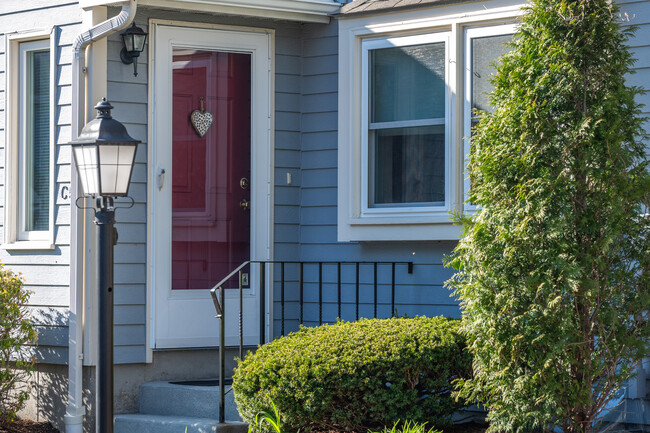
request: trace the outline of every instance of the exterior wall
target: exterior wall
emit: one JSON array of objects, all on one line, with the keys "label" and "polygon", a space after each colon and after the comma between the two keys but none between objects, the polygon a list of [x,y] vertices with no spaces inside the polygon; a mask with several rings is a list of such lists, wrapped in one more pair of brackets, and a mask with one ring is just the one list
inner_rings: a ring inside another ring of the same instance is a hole
[{"label": "exterior wall", "polygon": [[[275,64],[275,123],[274,260],[333,261],[411,261],[415,263],[414,274],[406,277],[402,268],[398,282],[397,313],[412,316],[417,314],[459,316],[459,308],[443,284],[453,273],[441,264],[444,256],[456,246],[454,241],[364,242],[337,242],[338,25],[336,21],[325,25],[162,11],[139,8],[136,24],[146,30],[150,18],[168,19],[276,29]],[[115,362],[121,364],[116,373],[117,382],[123,384],[116,394],[119,411],[133,411],[137,404],[135,391],[142,381],[163,378],[188,379],[212,374],[216,364],[210,366],[210,359],[217,360],[214,351],[154,354],[153,364],[146,364],[147,186],[147,124],[148,118],[147,51],[139,59],[139,76],[134,77],[130,66],[123,65],[119,59],[121,43],[118,35],[112,35],[108,44],[108,99],[115,105],[114,116],[123,122],[132,136],[142,141],[137,154],[130,194],[135,200],[134,208],[118,210],[117,216],[120,239],[115,251]],[[75,2],[37,0],[5,2],[0,10],[0,91],[0,221],[4,215],[6,103],[6,33],[54,27],[53,37],[56,43],[56,168],[55,251],[45,252],[0,250],[0,261],[24,275],[27,288],[33,291],[30,304],[40,334],[38,356],[41,363],[66,364],[68,339],[70,203],[61,197],[60,190],[70,182],[70,135],[71,42],[78,32],[81,12]],[[630,43],[637,62],[628,83],[650,88],[650,0],[621,2],[622,10],[639,29]],[[335,282],[330,268],[326,273],[324,322],[337,320]],[[299,315],[297,286],[294,278],[287,290],[286,331],[296,328]],[[373,316],[368,270],[363,276],[361,316]],[[317,287],[307,286],[305,314],[315,324],[317,313],[313,308]],[[37,413],[49,418],[48,412],[58,418],[61,409],[48,409],[48,396],[39,396],[35,401]],[[385,290],[389,275],[381,270],[382,289],[380,316],[390,315]],[[276,283],[274,334],[281,334],[279,288]],[[650,117],[650,92],[646,91],[638,102],[645,104],[643,114]],[[188,369],[185,359],[197,358],[205,368]],[[59,382],[66,378],[62,366],[49,373]],[[347,303],[353,302],[347,285],[343,292]],[[60,383],[54,389],[63,396],[67,388]],[[351,310],[346,307],[341,318],[350,320]],[[0,237],[5,226],[1,220]]]},{"label": "exterior wall", "polygon": [[[134,77],[132,65],[125,65],[120,61],[119,53],[123,46],[120,35],[116,33],[108,37],[107,86],[107,98],[114,107],[113,116],[124,124],[132,137],[143,142],[138,147],[129,192],[130,197],[134,198],[134,207],[127,209],[117,209],[116,214],[116,227],[119,239],[114,251],[114,344],[114,358],[116,363],[126,363],[143,362],[145,358],[146,330],[146,284],[147,194],[146,190],[147,176],[147,95],[148,53],[146,49],[138,59],[138,76]],[[136,16],[136,24],[147,31],[147,19],[140,11]],[[109,10],[108,17],[115,15],[120,10]]]},{"label": "exterior wall", "polygon": [[[644,93],[637,101],[643,105],[642,110],[642,115],[646,117],[650,117],[650,1],[646,0],[638,1],[630,1],[624,0],[618,2],[620,6],[622,15],[632,25],[637,26],[637,29],[629,44],[631,48],[631,52],[636,61],[634,65],[635,73],[628,76],[627,80],[629,84],[640,87],[644,89]],[[646,121],[645,126],[646,133],[650,135],[650,121]],[[650,154],[650,138],[647,147]]]},{"label": "exterior wall", "polygon": [[[48,421],[61,432],[65,432],[64,417],[66,410],[66,397],[68,390],[68,366],[51,364],[37,364],[30,382],[30,397],[27,401],[25,407],[17,414],[20,418],[38,421]],[[85,431],[94,431],[95,420],[94,415],[95,398],[94,391],[94,368],[86,367],[83,372],[84,392],[83,397],[86,413],[84,421]]]},{"label": "exterior wall", "polygon": [[[328,26],[307,24],[303,27],[301,93],[301,145],[300,234],[300,261],[383,261],[414,262],[414,275],[407,275],[405,265],[398,265],[396,272],[396,310],[398,315],[442,315],[458,317],[460,313],[448,290],[442,286],[453,274],[442,265],[443,256],[451,252],[456,242],[337,242],[337,154],[338,78],[338,24],[335,20]],[[324,306],[322,319],[325,323],[335,321],[338,316],[335,265],[325,265],[324,270]],[[361,267],[360,317],[374,317],[373,271],[370,264]],[[356,319],[353,269],[350,265],[344,266],[342,272],[343,285],[341,319],[346,320]],[[379,302],[378,317],[388,317],[391,313],[389,301],[390,269],[380,266],[378,273],[379,286],[378,295]],[[298,327],[298,290],[295,284],[287,290],[285,326],[287,332]],[[317,324],[319,314],[316,310],[316,285],[305,285],[304,317],[311,324]],[[278,299],[276,292],[275,335],[281,334]],[[316,270],[313,266],[309,271],[305,269],[305,280],[316,281]]]},{"label": "exterior wall", "polygon": [[[636,60],[634,67],[635,73],[627,77],[627,83],[644,89],[644,93],[638,97],[637,102],[642,104],[641,111],[646,120],[644,127],[646,134],[646,144],[647,154],[650,155],[650,1],[646,0],[638,1],[618,0],[623,18],[638,28],[629,43],[632,55]],[[611,415],[615,421],[632,424],[642,424],[647,428],[650,423],[650,419],[647,415],[650,411],[650,383],[647,379],[650,372],[650,355],[636,371],[636,378],[632,379],[630,386],[625,393],[626,399],[620,413],[614,411]]]},{"label": "exterior wall", "polygon": [[70,151],[66,144],[71,140],[70,129],[71,76],[70,71],[72,40],[78,33],[81,11],[75,2],[30,0],[4,2],[0,9],[0,68],[0,167],[0,199],[2,222],[0,229],[0,238],[4,239],[5,183],[6,148],[8,141],[6,118],[7,104],[6,80],[8,64],[6,54],[8,34],[53,29],[50,37],[54,39],[56,66],[55,99],[56,103],[55,116],[55,168],[56,196],[54,238],[55,248],[51,251],[21,251],[0,249],[0,261],[16,272],[21,272],[25,280],[25,287],[33,292],[29,304],[39,335],[39,343],[36,352],[38,362],[60,364],[67,363],[69,289],[70,225],[70,200],[62,197],[62,188],[70,185]]}]

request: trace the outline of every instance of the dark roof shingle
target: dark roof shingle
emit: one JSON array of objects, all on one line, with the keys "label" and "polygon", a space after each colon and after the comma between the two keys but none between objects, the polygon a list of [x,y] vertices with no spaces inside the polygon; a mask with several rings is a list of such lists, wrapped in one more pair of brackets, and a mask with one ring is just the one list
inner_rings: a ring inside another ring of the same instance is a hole
[{"label": "dark roof shingle", "polygon": [[343,17],[353,15],[370,14],[375,13],[388,12],[392,10],[416,8],[454,3],[459,3],[473,0],[355,0],[342,7],[336,15]]}]

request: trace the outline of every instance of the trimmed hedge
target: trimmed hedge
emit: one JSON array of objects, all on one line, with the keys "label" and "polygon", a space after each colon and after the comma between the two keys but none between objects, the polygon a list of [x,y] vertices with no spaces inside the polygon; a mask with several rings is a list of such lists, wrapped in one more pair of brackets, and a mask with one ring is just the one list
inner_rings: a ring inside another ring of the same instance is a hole
[{"label": "trimmed hedge", "polygon": [[284,425],[291,430],[311,431],[330,430],[360,431],[392,425],[399,420],[408,420],[440,426],[449,423],[453,411],[463,405],[451,397],[451,381],[459,377],[468,377],[471,370],[471,357],[464,349],[465,343],[458,331],[458,321],[438,317],[434,318],[417,317],[413,318],[367,319],[306,328],[262,346],[253,354],[249,354],[236,368],[233,379],[236,400],[241,416],[251,424],[256,414],[276,405],[282,417]]}]

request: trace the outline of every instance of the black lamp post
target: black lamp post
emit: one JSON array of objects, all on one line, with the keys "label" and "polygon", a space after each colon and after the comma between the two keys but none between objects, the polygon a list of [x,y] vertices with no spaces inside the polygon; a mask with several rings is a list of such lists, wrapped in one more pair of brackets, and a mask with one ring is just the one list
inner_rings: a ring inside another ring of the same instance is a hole
[{"label": "black lamp post", "polygon": [[133,23],[131,27],[130,27],[121,34],[124,44],[120,54],[121,61],[125,64],[129,64],[133,63],[134,67],[134,76],[138,76],[137,69],[137,59],[144,50],[147,36],[147,33]]},{"label": "black lamp post", "polygon": [[97,248],[97,271],[96,282],[99,296],[99,354],[97,366],[97,433],[113,433],[113,427],[113,249],[117,239],[117,232],[114,227],[114,220],[115,209],[113,205],[114,197],[127,197],[138,141],[129,136],[124,125],[111,117],[110,110],[114,107],[104,98],[94,107],[98,110],[97,118],[85,125],[78,138],[71,142],[75,162],[82,186],[84,196],[94,197],[96,204],[95,216]]}]

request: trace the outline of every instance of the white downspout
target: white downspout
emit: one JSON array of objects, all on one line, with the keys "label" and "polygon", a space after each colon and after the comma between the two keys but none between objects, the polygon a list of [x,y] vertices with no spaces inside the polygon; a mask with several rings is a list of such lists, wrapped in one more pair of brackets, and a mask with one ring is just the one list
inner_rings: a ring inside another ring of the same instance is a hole
[{"label": "white downspout", "polygon": [[[71,231],[70,248],[70,306],[69,329],[69,360],[68,403],[64,420],[66,433],[83,433],[83,422],[85,411],[83,403],[83,318],[84,305],[83,296],[83,264],[79,264],[79,252],[83,258],[85,254],[84,244],[80,243],[79,210],[75,205],[78,194],[78,179],[76,168],[72,162],[71,173],[71,222],[76,223]],[[105,21],[78,35],[73,44],[72,73],[71,128],[72,140],[76,139],[81,129],[82,115],[86,109],[85,104],[85,91],[82,87],[85,63],[85,49],[90,43],[106,37],[127,27],[134,19],[137,9],[137,0],[126,0],[122,6],[120,13],[114,17]]]}]

